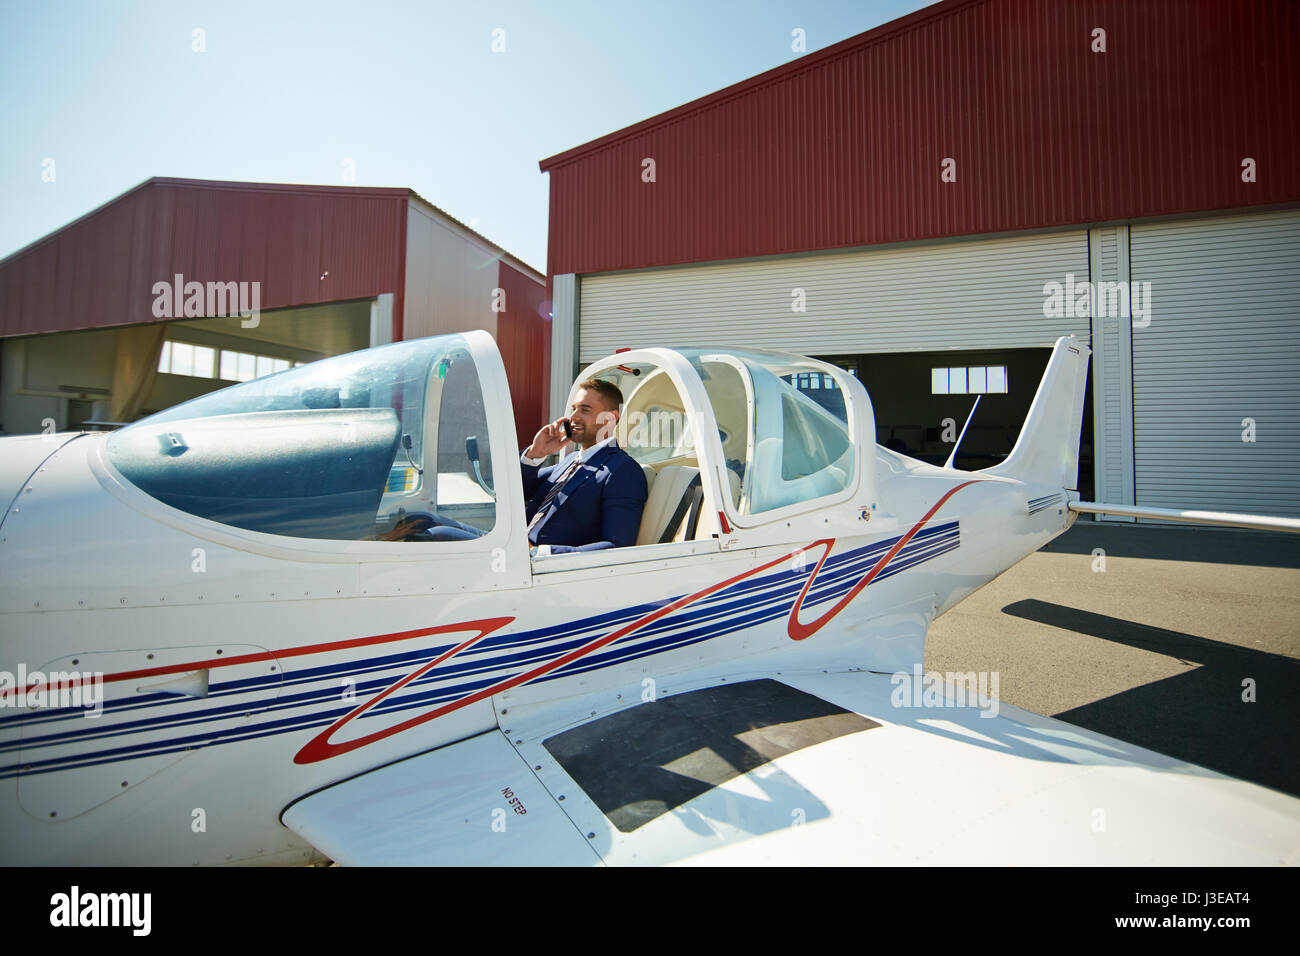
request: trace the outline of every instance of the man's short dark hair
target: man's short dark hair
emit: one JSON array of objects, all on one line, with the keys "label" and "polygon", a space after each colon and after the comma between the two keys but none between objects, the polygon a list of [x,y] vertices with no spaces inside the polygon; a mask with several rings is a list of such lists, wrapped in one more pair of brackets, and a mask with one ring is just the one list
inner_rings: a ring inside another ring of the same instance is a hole
[{"label": "man's short dark hair", "polygon": [[610,382],[592,378],[579,383],[578,388],[596,392],[600,394],[609,408],[616,411],[622,407],[624,400],[621,390]]}]

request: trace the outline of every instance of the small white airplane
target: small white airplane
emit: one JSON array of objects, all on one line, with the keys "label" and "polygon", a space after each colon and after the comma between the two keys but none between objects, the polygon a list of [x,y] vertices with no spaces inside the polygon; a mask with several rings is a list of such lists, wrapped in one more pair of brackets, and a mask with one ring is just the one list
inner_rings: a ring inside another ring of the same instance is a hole
[{"label": "small white airplane", "polygon": [[[1058,340],[1016,446],[1001,465],[973,473],[926,464],[879,447],[868,391],[842,369],[791,354],[738,350],[641,349],[617,354],[584,370],[623,389],[618,443],[642,465],[651,484],[636,546],[563,554],[530,552],[508,381],[493,340],[472,331],[365,350],[230,387],[110,433],[5,438],[0,481],[0,862],[7,864],[348,864],[975,863],[1278,864],[1300,859],[1300,800],[989,699],[972,683],[934,682],[921,674],[926,629],[935,618],[1067,529],[1079,511],[1108,508],[1077,501],[1077,455],[1089,349],[1074,338]],[[487,532],[472,541],[427,541],[421,516],[438,514]],[[1300,521],[1247,517],[1246,525],[1298,530]]]}]

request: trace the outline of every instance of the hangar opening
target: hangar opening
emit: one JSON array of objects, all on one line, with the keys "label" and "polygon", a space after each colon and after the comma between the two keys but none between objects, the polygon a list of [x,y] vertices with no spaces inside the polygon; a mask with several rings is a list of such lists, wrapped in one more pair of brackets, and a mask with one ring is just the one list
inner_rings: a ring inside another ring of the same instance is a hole
[{"label": "hangar opening", "polygon": [[8,339],[3,341],[3,425],[11,433],[110,427],[130,422],[229,385],[370,346],[373,298],[264,312],[254,320],[238,316],[185,319],[104,329],[90,329]]},{"label": "hangar opening", "polygon": [[261,314],[255,327],[244,328],[245,319],[235,316],[168,322],[160,351],[157,375],[159,381],[141,414],[149,414],[211,391],[324,358],[370,347],[371,299],[298,308],[281,309]]},{"label": "hangar opening", "polygon": [[[954,467],[974,471],[1001,463],[1013,449],[1052,352],[1049,348],[969,350],[818,356],[822,360],[850,371],[863,382],[871,398],[876,419],[877,441],[891,450],[938,465],[945,463],[978,398],[980,403],[960,444]],[[1086,391],[1078,476],[1081,496],[1086,499],[1094,492],[1091,390]],[[817,401],[820,383],[801,383],[797,385]]]}]

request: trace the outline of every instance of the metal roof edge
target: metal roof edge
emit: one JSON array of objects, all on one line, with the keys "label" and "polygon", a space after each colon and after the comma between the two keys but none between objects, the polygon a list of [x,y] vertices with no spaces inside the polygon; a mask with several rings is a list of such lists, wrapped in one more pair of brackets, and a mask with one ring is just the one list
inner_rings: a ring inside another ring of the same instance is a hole
[{"label": "metal roof edge", "polygon": [[151,184],[225,191],[284,192],[326,194],[367,198],[402,198],[409,190],[405,187],[377,187],[287,183],[204,180],[164,177],[152,177],[145,185]]}]

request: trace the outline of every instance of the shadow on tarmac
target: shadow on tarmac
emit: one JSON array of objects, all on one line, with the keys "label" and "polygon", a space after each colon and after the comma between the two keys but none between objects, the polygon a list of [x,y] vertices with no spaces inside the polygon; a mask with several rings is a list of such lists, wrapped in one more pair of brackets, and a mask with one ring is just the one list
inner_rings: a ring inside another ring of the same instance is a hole
[{"label": "shadow on tarmac", "polygon": [[1104,548],[1108,557],[1135,558],[1174,561],[1187,561],[1284,568],[1300,568],[1300,534],[1197,527],[1179,527],[1129,523],[1107,523],[1079,520],[1068,531],[1041,549],[1047,552],[1089,555],[1094,548]]},{"label": "shadow on tarmac", "polygon": [[[1184,633],[1036,600],[1022,600],[1002,608],[1009,615],[1176,658],[1196,666],[1187,673],[1146,684],[1095,702],[1053,715],[1058,719],[1229,775],[1300,796],[1300,661],[1285,656],[1217,642]],[[1253,679],[1255,702],[1244,702],[1243,680]]]}]

